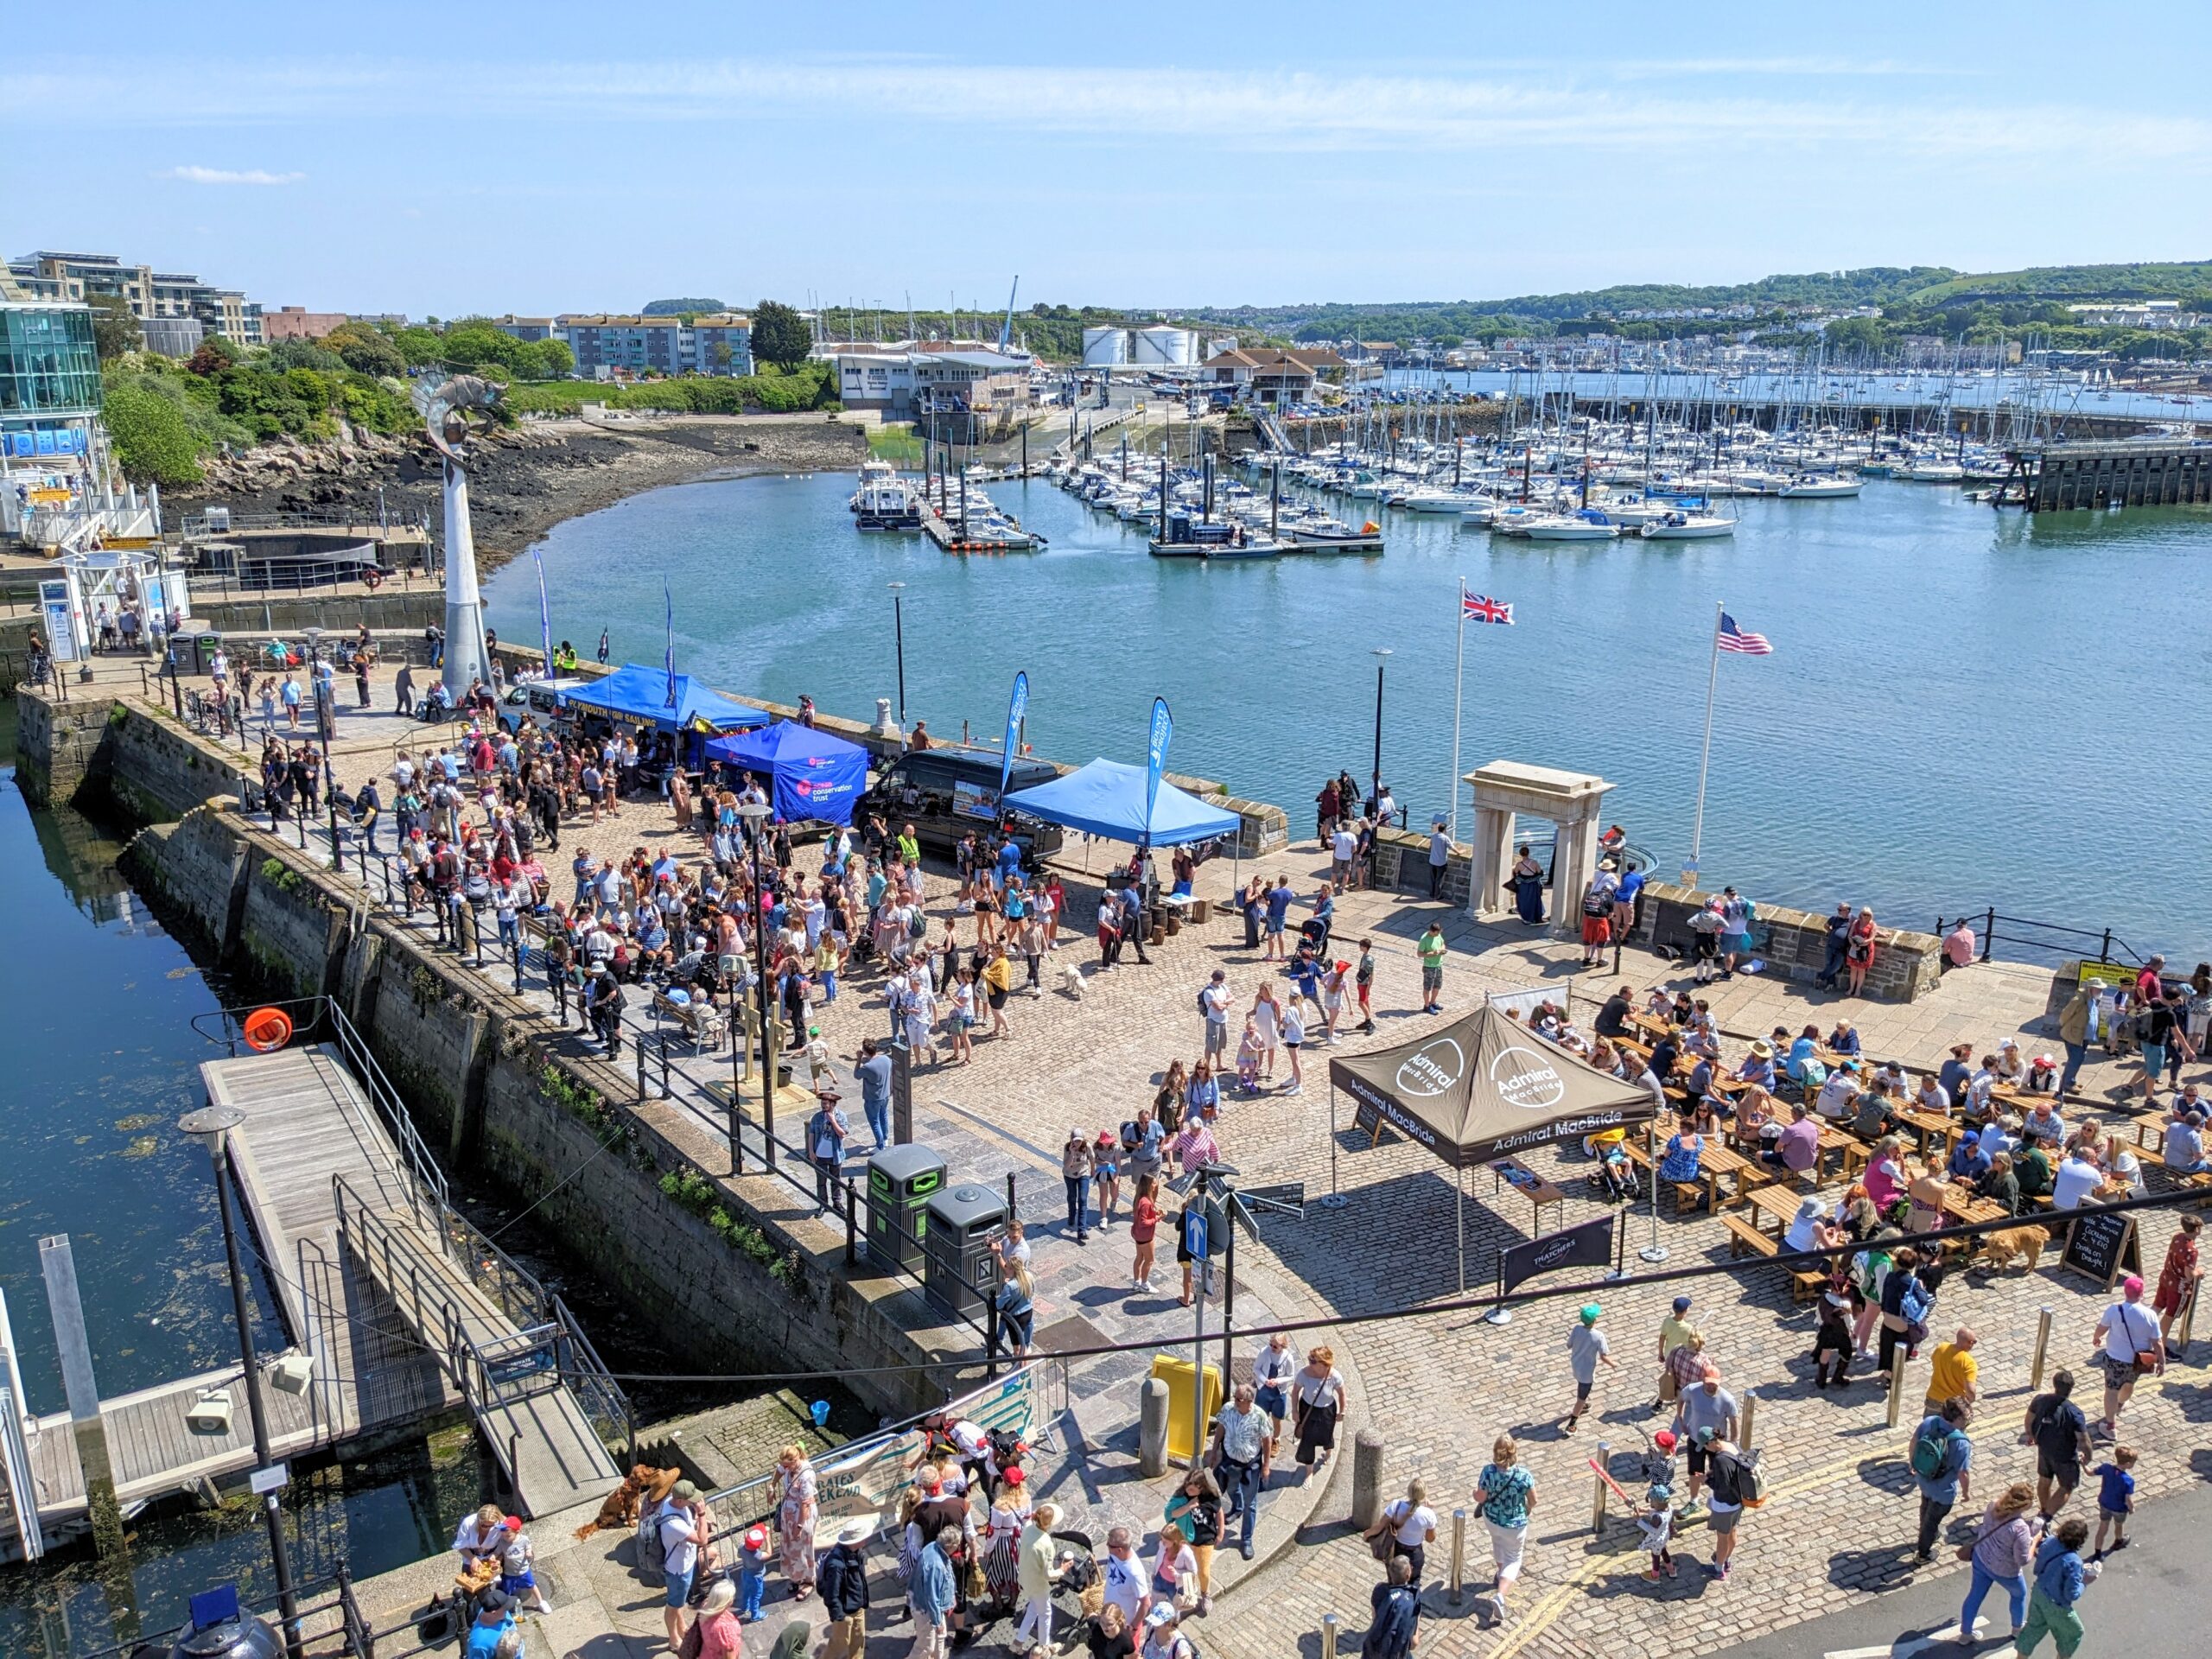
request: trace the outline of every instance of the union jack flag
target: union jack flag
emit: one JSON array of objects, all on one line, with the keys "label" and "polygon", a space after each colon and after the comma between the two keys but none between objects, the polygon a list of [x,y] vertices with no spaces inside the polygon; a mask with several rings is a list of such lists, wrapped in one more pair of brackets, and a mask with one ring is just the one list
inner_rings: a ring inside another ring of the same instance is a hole
[{"label": "union jack flag", "polygon": [[1745,654],[1758,655],[1772,654],[1773,648],[1764,635],[1740,631],[1732,616],[1722,613],[1716,643],[1718,650]]},{"label": "union jack flag", "polygon": [[1462,620],[1474,620],[1484,623],[1510,626],[1514,624],[1513,607],[1510,603],[1469,593],[1462,589]]}]

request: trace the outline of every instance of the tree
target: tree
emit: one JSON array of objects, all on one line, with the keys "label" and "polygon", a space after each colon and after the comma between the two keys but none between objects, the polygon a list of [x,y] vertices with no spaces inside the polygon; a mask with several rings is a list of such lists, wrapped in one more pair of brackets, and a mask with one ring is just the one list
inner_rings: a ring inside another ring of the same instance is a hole
[{"label": "tree", "polygon": [[239,353],[235,345],[223,336],[206,336],[185,365],[192,374],[204,377],[213,377],[238,361]]},{"label": "tree", "polygon": [[754,309],[751,338],[754,358],[772,364],[782,372],[790,373],[806,360],[813,342],[806,322],[793,308],[764,298]]},{"label": "tree", "polygon": [[284,370],[299,368],[329,372],[346,367],[340,354],[317,341],[302,339],[287,338],[275,342],[269,349],[269,361],[273,367]]},{"label": "tree", "polygon": [[119,296],[98,294],[88,296],[87,302],[92,310],[94,340],[99,359],[110,361],[127,352],[141,349],[144,344],[143,330],[125,301]]},{"label": "tree", "polygon": [[565,341],[550,338],[526,344],[518,360],[518,372],[526,378],[547,380],[565,378],[575,371],[575,359],[572,350]]},{"label": "tree", "polygon": [[434,365],[441,359],[443,349],[441,336],[435,331],[427,327],[405,327],[397,330],[393,336],[393,343],[402,354],[409,367],[420,367]]},{"label": "tree", "polygon": [[103,399],[103,420],[112,440],[118,461],[128,477],[173,486],[192,484],[201,477],[194,439],[181,404],[143,385],[124,385],[111,389]]},{"label": "tree", "polygon": [[321,343],[350,369],[361,373],[395,378],[404,377],[408,365],[404,356],[391,339],[373,329],[348,324],[326,336]]}]

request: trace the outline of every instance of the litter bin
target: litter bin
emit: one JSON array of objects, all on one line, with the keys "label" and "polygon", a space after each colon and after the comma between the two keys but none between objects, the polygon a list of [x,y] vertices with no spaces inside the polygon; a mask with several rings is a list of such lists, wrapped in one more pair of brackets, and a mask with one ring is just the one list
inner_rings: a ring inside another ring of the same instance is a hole
[{"label": "litter bin", "polygon": [[[1192,1364],[1190,1360],[1162,1355],[1155,1357],[1149,1375],[1166,1382],[1169,1392],[1166,1451],[1170,1460],[1189,1460],[1193,1457]],[[1210,1363],[1204,1367],[1204,1421],[1210,1425],[1221,1408],[1222,1399],[1221,1371]]]},{"label": "litter bin", "polygon": [[1003,1195],[976,1184],[967,1183],[936,1192],[926,1203],[927,1224],[925,1242],[925,1294],[931,1306],[950,1315],[981,1316],[1000,1285],[999,1262],[989,1244],[1006,1227],[1007,1213]]},{"label": "litter bin", "polygon": [[884,1268],[919,1272],[923,1265],[929,1199],[944,1185],[945,1165],[942,1157],[918,1145],[891,1146],[868,1160],[866,1185],[867,1245],[870,1257]]}]

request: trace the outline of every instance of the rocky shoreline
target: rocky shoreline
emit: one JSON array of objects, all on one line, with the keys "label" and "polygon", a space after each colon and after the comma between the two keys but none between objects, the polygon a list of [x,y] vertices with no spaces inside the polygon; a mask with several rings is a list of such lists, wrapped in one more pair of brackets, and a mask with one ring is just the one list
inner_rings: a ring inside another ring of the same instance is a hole
[{"label": "rocky shoreline", "polygon": [[[555,525],[641,492],[706,478],[798,471],[855,470],[868,451],[863,427],[810,412],[802,416],[670,417],[605,424],[564,418],[496,431],[480,442],[470,479],[472,521],[480,567],[487,571],[519,555]],[[437,454],[420,434],[394,438],[350,429],[334,440],[313,445],[289,440],[210,461],[204,483],[165,497],[170,521],[214,505],[241,517],[352,510],[373,518],[380,507],[394,519],[428,512],[435,528],[442,513],[442,494]]]}]

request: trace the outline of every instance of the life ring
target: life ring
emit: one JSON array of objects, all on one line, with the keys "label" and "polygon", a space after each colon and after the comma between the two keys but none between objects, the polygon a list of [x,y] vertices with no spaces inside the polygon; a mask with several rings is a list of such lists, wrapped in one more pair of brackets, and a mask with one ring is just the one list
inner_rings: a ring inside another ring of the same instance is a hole
[{"label": "life ring", "polygon": [[242,1035],[247,1046],[257,1052],[266,1052],[283,1047],[293,1033],[293,1023],[289,1015],[276,1007],[264,1007],[249,1015],[242,1027]]}]

